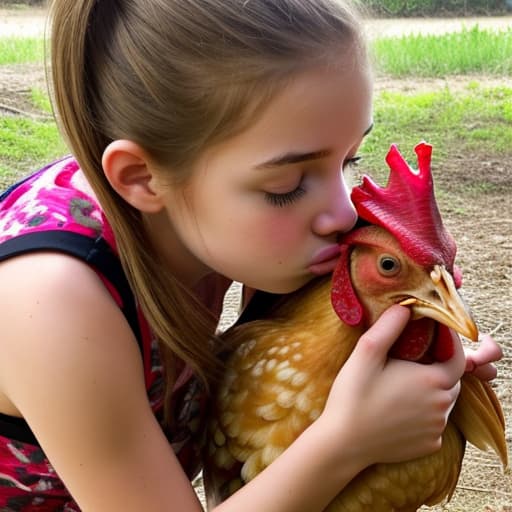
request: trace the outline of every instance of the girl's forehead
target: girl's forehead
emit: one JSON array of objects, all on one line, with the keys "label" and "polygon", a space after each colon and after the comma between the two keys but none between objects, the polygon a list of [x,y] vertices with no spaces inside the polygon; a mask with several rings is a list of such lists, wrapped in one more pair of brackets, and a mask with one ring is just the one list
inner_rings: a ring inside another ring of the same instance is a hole
[{"label": "girl's forehead", "polygon": [[367,131],[372,122],[372,81],[367,69],[363,67],[354,67],[349,70],[323,67],[318,67],[299,74],[272,98],[260,114],[244,131],[220,145],[220,149],[228,150],[233,153],[250,151],[257,160],[254,164],[274,159],[283,152],[304,151],[319,152],[331,146],[335,149],[340,146],[357,144]]}]

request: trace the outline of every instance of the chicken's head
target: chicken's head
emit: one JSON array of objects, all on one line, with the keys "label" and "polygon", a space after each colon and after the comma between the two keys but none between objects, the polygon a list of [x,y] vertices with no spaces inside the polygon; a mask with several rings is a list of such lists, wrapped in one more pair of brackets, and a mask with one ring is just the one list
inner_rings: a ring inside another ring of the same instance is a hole
[{"label": "chicken's head", "polygon": [[[361,186],[354,188],[352,198],[363,225],[344,235],[340,241],[341,255],[333,276],[332,299],[333,306],[340,319],[350,325],[373,324],[383,311],[394,304],[406,305],[412,309],[411,321],[393,349],[394,356],[413,360],[446,359],[451,356],[452,346],[449,330],[438,325],[452,328],[470,339],[476,340],[478,336],[476,325],[456,289],[461,283],[461,274],[454,265],[456,249],[454,241],[443,225],[435,199],[430,164],[432,147],[424,142],[415,147],[420,169],[413,171],[393,144],[386,159],[391,171],[387,187],[381,188],[366,176]],[[433,338],[443,341],[432,347]]]}]

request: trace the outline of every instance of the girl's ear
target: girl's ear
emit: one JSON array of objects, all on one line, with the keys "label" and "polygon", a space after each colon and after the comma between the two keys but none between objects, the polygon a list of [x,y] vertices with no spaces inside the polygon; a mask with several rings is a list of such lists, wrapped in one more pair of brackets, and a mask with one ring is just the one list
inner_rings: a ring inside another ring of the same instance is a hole
[{"label": "girl's ear", "polygon": [[103,154],[102,161],[103,170],[107,179],[116,192],[126,201],[135,208],[146,213],[156,213],[163,208],[163,194],[159,193],[158,181],[155,174],[155,170],[146,152],[137,144],[128,140],[115,140],[107,146]]}]

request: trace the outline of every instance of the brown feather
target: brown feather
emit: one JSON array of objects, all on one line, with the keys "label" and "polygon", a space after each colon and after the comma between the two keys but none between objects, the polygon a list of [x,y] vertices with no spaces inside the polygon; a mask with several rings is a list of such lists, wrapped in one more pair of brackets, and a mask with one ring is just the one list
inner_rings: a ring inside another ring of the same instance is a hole
[{"label": "brown feather", "polygon": [[503,411],[497,397],[489,383],[481,380],[470,374],[465,374],[461,382],[461,389],[459,397],[451,414],[450,418],[467,440],[476,447],[483,451],[491,449],[500,457],[503,467],[508,467],[508,457],[506,441],[504,434],[505,422]]}]

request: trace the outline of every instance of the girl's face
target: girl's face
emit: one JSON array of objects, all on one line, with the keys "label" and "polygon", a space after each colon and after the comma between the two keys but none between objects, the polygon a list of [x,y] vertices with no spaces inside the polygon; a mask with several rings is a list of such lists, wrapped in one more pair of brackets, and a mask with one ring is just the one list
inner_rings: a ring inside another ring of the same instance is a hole
[{"label": "girl's face", "polygon": [[355,157],[364,136],[372,125],[371,100],[371,81],[366,70],[354,65],[353,69],[335,69],[317,68],[300,75],[274,99],[253,125],[242,133],[206,151],[197,164],[186,186],[178,190],[169,188],[166,215],[170,228],[169,238],[160,237],[159,244],[174,271],[191,284],[208,272],[214,271],[254,288],[285,294],[302,286],[314,276],[332,272],[338,255],[336,242],[338,234],[351,229],[356,221],[356,214],[350,199],[344,171]]}]

